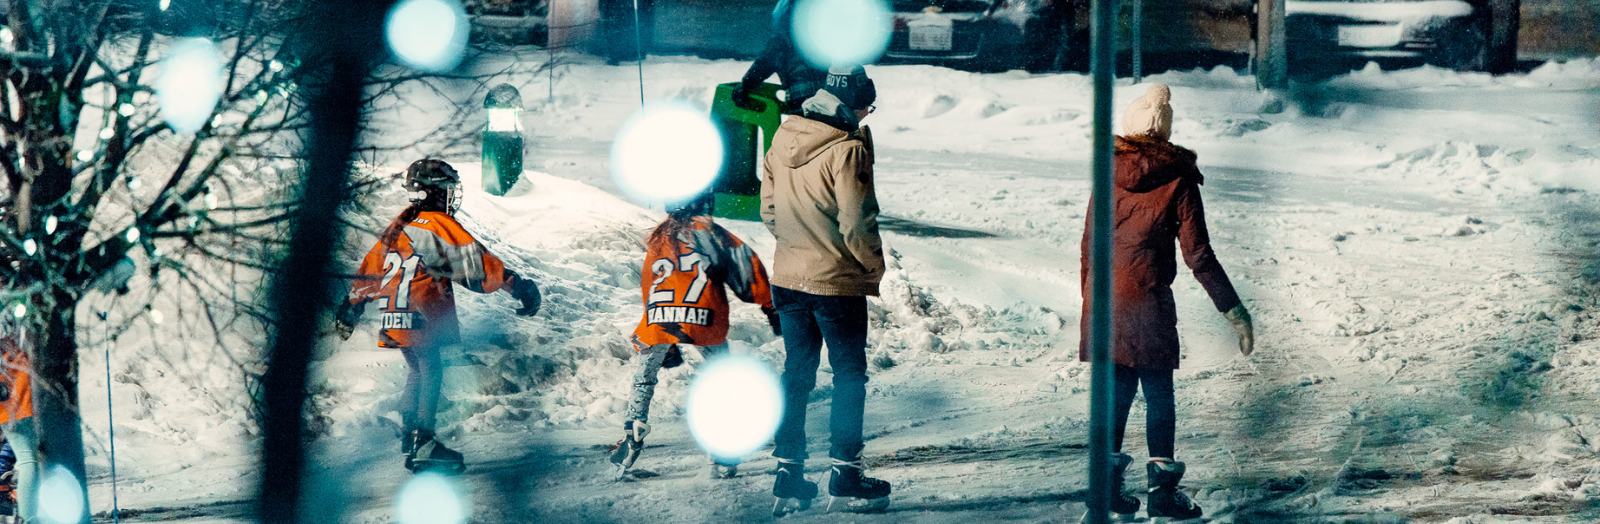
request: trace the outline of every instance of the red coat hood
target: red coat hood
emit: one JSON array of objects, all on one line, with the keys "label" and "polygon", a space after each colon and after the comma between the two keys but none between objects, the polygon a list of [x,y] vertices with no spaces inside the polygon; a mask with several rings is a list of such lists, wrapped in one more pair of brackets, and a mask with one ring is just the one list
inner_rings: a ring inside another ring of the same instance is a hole
[{"label": "red coat hood", "polygon": [[1198,184],[1203,184],[1203,177],[1196,167],[1196,154],[1192,151],[1167,141],[1145,136],[1123,137],[1118,135],[1115,139],[1116,161],[1118,165],[1115,182],[1118,187],[1131,193],[1145,193],[1164,186],[1180,178],[1190,177]]}]

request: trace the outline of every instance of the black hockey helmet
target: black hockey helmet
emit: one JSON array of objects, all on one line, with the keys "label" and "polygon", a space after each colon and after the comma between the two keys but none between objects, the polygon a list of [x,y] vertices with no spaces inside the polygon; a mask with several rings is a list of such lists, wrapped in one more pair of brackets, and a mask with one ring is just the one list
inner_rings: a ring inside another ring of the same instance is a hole
[{"label": "black hockey helmet", "polygon": [[714,208],[714,199],[713,194],[709,189],[697,195],[680,200],[665,203],[665,209],[670,215],[685,216],[696,216],[711,215]]},{"label": "black hockey helmet", "polygon": [[460,185],[460,177],[454,168],[444,161],[436,159],[422,159],[414,162],[407,168],[403,185],[405,190],[422,192],[422,196],[413,198],[414,203],[431,199],[440,199],[450,214],[454,214],[459,209],[461,197],[458,189]]}]

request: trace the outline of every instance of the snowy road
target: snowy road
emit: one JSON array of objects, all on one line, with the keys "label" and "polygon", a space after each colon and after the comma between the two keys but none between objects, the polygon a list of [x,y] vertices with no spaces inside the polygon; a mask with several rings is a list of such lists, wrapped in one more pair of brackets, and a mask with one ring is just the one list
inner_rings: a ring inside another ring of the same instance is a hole
[{"label": "snowy road", "polygon": [[[1199,152],[1213,246],[1257,320],[1257,354],[1240,358],[1228,327],[1193,278],[1181,272],[1174,286],[1186,358],[1178,375],[1179,450],[1197,501],[1220,522],[1591,522],[1600,515],[1600,416],[1600,332],[1595,321],[1600,177],[1594,122],[1600,62],[1574,62],[1503,79],[1441,71],[1360,72],[1328,82],[1319,94],[1265,114],[1251,79],[1224,69],[1157,76],[1174,87],[1175,141]],[[896,489],[891,512],[849,518],[855,522],[1074,521],[1082,511],[1088,369],[1076,362],[1079,246],[1087,201],[1088,83],[1081,75],[977,75],[921,66],[874,67],[881,96],[872,124],[878,144],[878,188],[893,265],[874,313],[869,355],[876,363],[867,401],[867,459]],[[463,480],[475,499],[475,522],[732,522],[765,520],[773,460],[758,455],[731,481],[704,480],[704,462],[680,423],[687,369],[665,372],[649,447],[639,465],[661,476],[623,484],[609,482],[600,445],[614,441],[631,366],[623,337],[638,319],[637,235],[656,218],[620,200],[605,168],[610,133],[638,102],[632,69],[577,64],[564,72],[555,104],[529,108],[529,168],[551,174],[510,199],[468,195],[467,223],[513,266],[542,276],[549,299],[540,319],[513,320],[505,298],[461,294],[465,322],[484,326],[465,350],[485,365],[453,368],[445,432],[474,464]],[[403,363],[359,334],[323,365],[327,493],[345,492],[349,522],[391,522],[392,495],[403,481],[388,419]],[[131,465],[123,506],[182,508],[149,516],[235,518],[244,458],[186,460],[184,469]],[[706,101],[709,79],[736,79],[744,63],[670,58],[646,64],[647,95]],[[734,309],[733,347],[776,362],[782,351],[752,308]],[[827,395],[817,395],[809,418],[813,457],[825,456]],[[758,223],[723,222],[767,256],[773,240]],[[153,451],[181,435],[118,426]],[[1142,410],[1135,407],[1127,451],[1142,459]],[[840,521],[813,509],[785,521]],[[1118,85],[1119,101],[1131,100],[1143,87]],[[403,201],[397,191],[377,206],[387,212]]]}]

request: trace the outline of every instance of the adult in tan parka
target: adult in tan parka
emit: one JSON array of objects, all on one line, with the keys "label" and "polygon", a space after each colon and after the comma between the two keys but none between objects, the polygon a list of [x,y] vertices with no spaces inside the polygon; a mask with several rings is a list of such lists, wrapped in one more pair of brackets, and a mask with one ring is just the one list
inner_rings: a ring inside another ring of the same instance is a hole
[{"label": "adult in tan parka", "polygon": [[824,88],[803,104],[801,114],[788,118],[775,134],[763,168],[761,215],[776,239],[771,291],[787,353],[782,377],[786,406],[776,437],[775,457],[781,462],[773,490],[776,515],[806,507],[817,492],[817,486],[803,478],[804,461],[808,458],[804,430],[808,396],[815,386],[822,345],[826,342],[833,371],[833,396],[830,420],[832,471],[829,484],[830,506],[841,503],[849,510],[879,509],[888,503],[889,483],[862,475],[860,455],[863,448],[862,424],[867,376],[865,351],[868,321],[866,296],[876,296],[885,268],[877,223],[879,209],[873,187],[873,153],[870,133],[859,121],[872,112],[876,89],[861,66],[830,69]]}]

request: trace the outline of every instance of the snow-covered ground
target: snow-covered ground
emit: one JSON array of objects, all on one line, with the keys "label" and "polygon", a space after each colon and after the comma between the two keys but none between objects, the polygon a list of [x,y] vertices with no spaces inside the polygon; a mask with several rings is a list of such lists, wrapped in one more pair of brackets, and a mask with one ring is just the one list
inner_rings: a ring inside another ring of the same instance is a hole
[{"label": "snow-covered ground", "polygon": [[[1278,98],[1256,92],[1253,79],[1227,68],[1151,76],[1173,86],[1174,141],[1199,152],[1213,245],[1257,321],[1257,353],[1240,358],[1230,330],[1194,280],[1182,274],[1175,285],[1186,359],[1178,375],[1179,457],[1190,465],[1185,483],[1215,522],[1591,522],[1600,517],[1600,330],[1596,326],[1600,182],[1600,59],[1545,65],[1526,75],[1499,77],[1441,70],[1361,71]],[[894,503],[888,513],[850,517],[855,522],[1075,521],[1082,510],[1088,366],[1078,363],[1079,249],[1088,194],[1090,81],[1082,75],[972,74],[925,66],[870,67],[879,89],[878,112],[867,120],[876,137],[878,189],[891,264],[881,299],[873,299],[866,455],[874,473],[894,483]],[[771,458],[758,454],[732,480],[711,481],[681,419],[690,366],[666,371],[653,409],[655,430],[639,466],[660,476],[626,484],[609,481],[602,446],[616,440],[634,364],[626,339],[641,314],[638,285],[642,233],[661,217],[622,199],[606,169],[609,138],[639,102],[637,70],[581,60],[559,67],[551,101],[544,75],[510,78],[525,94],[529,174],[505,198],[469,191],[462,221],[512,267],[541,281],[546,308],[533,320],[514,317],[508,296],[459,293],[467,339],[448,372],[442,433],[472,464],[460,481],[474,499],[474,522],[736,522],[768,519]],[[227,521],[246,517],[252,484],[251,436],[235,401],[210,400],[135,362],[155,352],[154,335],[121,348],[112,366],[142,373],[116,382],[117,409],[139,412],[117,426],[120,503],[148,520]],[[378,349],[370,325],[318,361],[319,492],[328,509],[343,506],[350,522],[392,522],[394,494],[406,479],[394,439],[404,364],[397,352]],[[737,80],[748,63],[653,56],[644,67],[645,99],[681,97],[706,106],[715,83]],[[777,364],[784,351],[754,307],[733,308],[733,349]],[[104,380],[86,373],[83,395],[93,442],[104,442]],[[375,232],[405,203],[397,187],[375,196],[379,215],[355,220]],[[769,260],[774,240],[758,223],[723,221]],[[825,457],[827,394],[810,405],[813,456]],[[95,511],[110,509],[104,454],[93,456]],[[1127,451],[1142,459],[1142,409],[1135,407]],[[410,117],[385,140],[424,130],[428,121]],[[372,240],[365,232],[344,251],[352,266]],[[1118,109],[1146,89],[1123,82],[1117,86]],[[478,171],[469,152],[450,159],[472,180]],[[838,521],[814,509],[785,520]],[[1143,486],[1142,470],[1130,472],[1130,486]],[[105,365],[91,354],[84,369]]]}]

